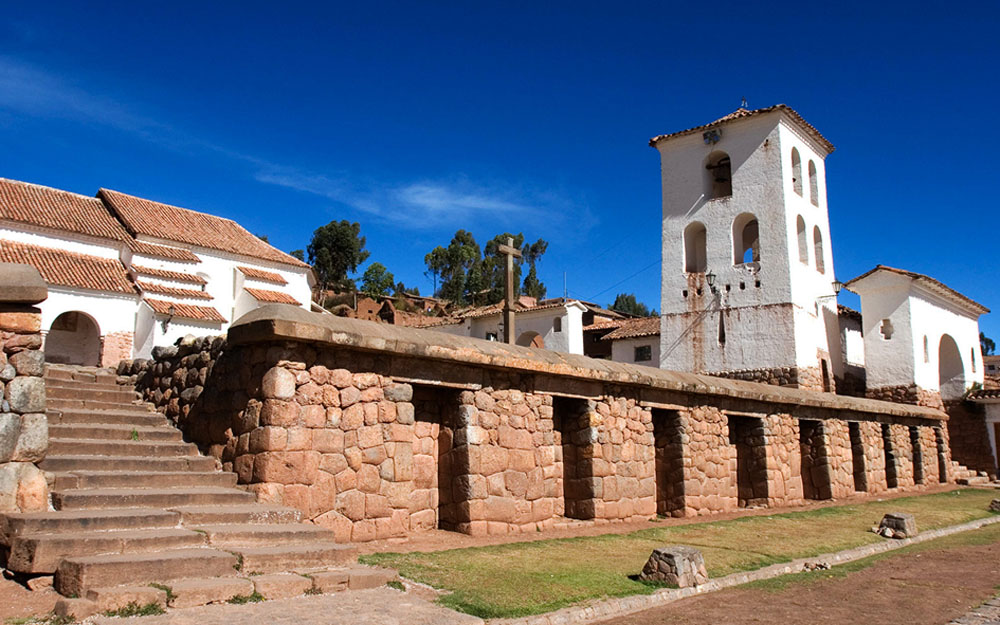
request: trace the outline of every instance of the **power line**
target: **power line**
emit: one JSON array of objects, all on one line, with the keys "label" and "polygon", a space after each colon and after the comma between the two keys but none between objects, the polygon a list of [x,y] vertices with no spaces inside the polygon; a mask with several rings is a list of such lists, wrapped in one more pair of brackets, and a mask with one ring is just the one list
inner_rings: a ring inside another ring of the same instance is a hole
[{"label": "power line", "polygon": [[657,265],[662,261],[658,259],[625,278],[615,283],[601,291],[589,297],[587,301],[594,301],[599,296],[606,292],[611,290]]}]

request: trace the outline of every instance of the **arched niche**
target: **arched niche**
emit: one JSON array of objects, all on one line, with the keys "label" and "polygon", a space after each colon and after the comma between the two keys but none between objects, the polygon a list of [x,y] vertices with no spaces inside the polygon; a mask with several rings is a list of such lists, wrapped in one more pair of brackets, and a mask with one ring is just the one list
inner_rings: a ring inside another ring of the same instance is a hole
[{"label": "arched niche", "polygon": [[101,333],[97,322],[88,314],[78,311],[68,311],[59,315],[53,322],[46,336],[44,348],[46,361],[50,363],[95,366],[100,365],[101,343]]}]

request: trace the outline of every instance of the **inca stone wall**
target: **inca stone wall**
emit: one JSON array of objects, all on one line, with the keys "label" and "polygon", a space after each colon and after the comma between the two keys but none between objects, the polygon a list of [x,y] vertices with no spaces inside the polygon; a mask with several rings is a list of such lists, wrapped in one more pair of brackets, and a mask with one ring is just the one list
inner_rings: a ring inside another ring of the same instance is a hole
[{"label": "inca stone wall", "polygon": [[22,265],[0,264],[0,507],[0,512],[25,512],[46,510],[48,506],[48,488],[45,475],[36,465],[45,458],[48,446],[48,430],[45,409],[44,357],[40,331],[41,313],[34,305],[46,299],[47,289],[36,269]]},{"label": "inca stone wall", "polygon": [[886,490],[880,421],[896,424],[908,441],[910,423],[931,438],[938,414],[927,409],[667,372],[358,321],[279,311],[296,316],[289,321],[251,315],[224,338],[184,339],[177,346],[155,350],[155,360],[121,364],[120,370],[152,402],[263,500],[295,506],[315,523],[333,529],[340,541],[364,541],[438,528],[478,535],[544,530],[577,522],[600,523],[649,518],[656,513],[690,517],[744,507],[793,505],[803,500],[803,440],[813,486],[824,496],[853,492],[854,461],[846,419],[854,420],[865,443],[863,472],[869,493]]}]

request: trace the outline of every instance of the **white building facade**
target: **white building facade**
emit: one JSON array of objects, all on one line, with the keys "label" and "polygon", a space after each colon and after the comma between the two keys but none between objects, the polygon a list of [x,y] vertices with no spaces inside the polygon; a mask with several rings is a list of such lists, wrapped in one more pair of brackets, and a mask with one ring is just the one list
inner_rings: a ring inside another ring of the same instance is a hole
[{"label": "white building facade", "polygon": [[307,264],[270,246],[230,220],[103,189],[94,198],[19,181],[0,179],[0,259],[36,265],[49,287],[49,298],[41,305],[46,357],[51,362],[109,366],[124,358],[147,357],[154,346],[171,344],[184,334],[206,335],[223,333],[236,318],[261,304],[274,302],[309,307],[314,278]]}]

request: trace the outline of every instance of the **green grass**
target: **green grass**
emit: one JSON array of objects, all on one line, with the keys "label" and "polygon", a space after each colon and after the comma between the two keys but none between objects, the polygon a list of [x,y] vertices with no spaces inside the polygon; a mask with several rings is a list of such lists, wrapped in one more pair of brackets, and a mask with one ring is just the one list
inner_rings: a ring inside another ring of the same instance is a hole
[{"label": "green grass", "polygon": [[68,625],[74,622],[74,618],[70,616],[59,616],[52,613],[41,616],[33,616],[9,618],[4,621],[5,625]]},{"label": "green grass", "polygon": [[149,586],[163,591],[165,592],[167,601],[168,603],[175,598],[172,588],[166,585],[158,583],[150,583]]},{"label": "green grass", "polygon": [[227,600],[227,603],[234,604],[240,604],[255,603],[264,601],[264,597],[259,592],[255,591],[249,595],[236,595]]},{"label": "green grass", "polygon": [[104,611],[103,615],[110,617],[124,617],[147,616],[163,614],[165,611],[158,603],[150,603],[141,605],[136,602],[130,602],[127,605],[115,610]]},{"label": "green grass", "polygon": [[407,578],[450,592],[439,599],[440,604],[484,618],[518,617],[546,612],[591,599],[653,593],[658,588],[629,577],[638,574],[653,548],[679,543],[701,549],[711,578],[886,540],[868,531],[889,510],[915,513],[921,531],[962,523],[992,515],[987,509],[994,492],[970,489],[877,502],[823,508],[810,511],[746,517],[734,520],[670,526],[665,524],[627,534],[558,539],[424,553],[380,553],[361,557],[363,563],[395,568]]},{"label": "green grass", "polygon": [[389,587],[402,592],[406,592],[406,588],[401,582],[394,580],[389,580],[385,585]]}]

